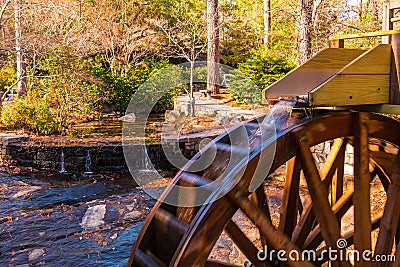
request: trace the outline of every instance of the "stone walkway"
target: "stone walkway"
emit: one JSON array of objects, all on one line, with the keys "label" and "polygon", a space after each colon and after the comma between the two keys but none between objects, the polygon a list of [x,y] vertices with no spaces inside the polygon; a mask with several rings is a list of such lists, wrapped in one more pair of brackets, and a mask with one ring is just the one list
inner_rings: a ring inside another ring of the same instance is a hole
[{"label": "stone walkway", "polygon": [[[240,107],[232,107],[226,104],[224,101],[213,98],[209,99],[196,92],[194,95],[195,101],[195,111],[196,115],[210,116],[224,116],[232,118],[242,116],[244,120],[248,120],[257,116],[262,115],[262,113],[257,111],[248,109],[244,109]],[[185,114],[189,114],[190,109],[189,100],[190,100],[188,95],[178,96],[174,101],[174,109]]]}]

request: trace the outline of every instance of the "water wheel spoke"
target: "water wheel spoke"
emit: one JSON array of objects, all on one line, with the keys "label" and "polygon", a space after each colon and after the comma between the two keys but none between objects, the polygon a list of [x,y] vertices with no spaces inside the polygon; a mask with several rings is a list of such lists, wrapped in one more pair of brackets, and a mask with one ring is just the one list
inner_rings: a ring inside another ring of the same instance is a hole
[{"label": "water wheel spoke", "polygon": [[372,173],[371,174],[371,178],[373,178],[377,175],[379,179],[386,192],[388,192],[389,186],[391,182],[390,179],[389,175],[382,169],[380,165],[378,165],[372,158],[371,160],[371,164],[372,164],[374,168]]},{"label": "water wheel spoke", "polygon": [[[334,154],[335,155],[334,166],[336,167],[336,171],[333,178],[332,177],[331,190],[331,201],[332,205],[336,203],[340,198],[343,194],[344,173],[345,155],[345,149],[347,144],[347,140],[343,139],[335,139],[333,144]],[[329,161],[329,157],[328,155],[328,159]]]},{"label": "water wheel spoke", "polygon": [[384,172],[390,176],[394,166],[396,159],[396,155],[391,154],[383,151],[369,151],[369,154],[374,163],[380,166],[380,167]]},{"label": "water wheel spoke", "polygon": [[[371,234],[370,203],[370,182],[371,178],[369,170],[369,160],[368,137],[368,131],[369,113],[355,113],[354,116],[355,121],[354,124],[354,194],[353,198],[354,208],[354,244],[356,250],[361,251],[371,250]],[[356,265],[368,266],[372,266],[371,262],[366,262],[362,260]]]},{"label": "water wheel spoke", "polygon": [[[323,253],[323,251],[327,251],[328,249],[328,247],[327,246],[323,246],[317,250],[317,256],[319,259],[318,263],[320,264],[329,260],[328,255],[327,253]],[[345,240],[347,245],[348,246],[349,246],[354,243],[354,231],[349,231],[343,235],[342,240]],[[382,215],[377,215],[371,220],[372,230],[378,229],[382,218]]]},{"label": "water wheel spoke", "polygon": [[330,183],[332,178],[335,174],[337,168],[339,164],[343,164],[344,158],[344,154],[347,143],[347,139],[340,138],[336,138],[338,139],[335,139],[331,147],[330,153],[329,154],[326,160],[323,168],[320,173],[321,180],[326,181],[325,183],[329,182],[328,184]]},{"label": "water wheel spoke", "polygon": [[378,238],[376,245],[376,249],[375,254],[382,255],[387,255],[391,253],[396,232],[398,225],[400,214],[400,210],[398,206],[400,202],[400,153],[397,157],[397,162],[394,167],[392,174],[392,183],[389,185],[386,204],[383,216],[381,222],[380,226],[380,230]]},{"label": "water wheel spoke", "polygon": [[[268,199],[266,197],[264,187],[264,183],[262,183],[256,190],[256,191],[252,193],[252,200],[265,214],[268,220],[272,223],[269,207],[268,203]],[[263,247],[267,244],[265,236],[260,232],[260,239]]]},{"label": "water wheel spoke", "polygon": [[301,214],[300,219],[298,223],[295,227],[293,231],[292,238],[292,242],[296,243],[296,245],[302,248],[306,239],[308,235],[312,230],[316,220],[312,210],[312,205],[311,201],[310,201],[305,204],[305,205]]},{"label": "water wheel spoke", "polygon": [[300,197],[300,195],[298,195],[298,199],[297,201],[299,205],[298,206],[298,212],[300,216],[303,212],[304,208],[304,207]]},{"label": "water wheel spoke", "polygon": [[264,183],[258,187],[252,194],[251,196],[251,200],[262,210],[270,221],[271,221],[271,217],[268,203],[268,199],[266,197],[264,187]]},{"label": "water wheel spoke", "polygon": [[306,178],[313,204],[314,214],[318,220],[322,227],[322,232],[326,242],[330,246],[334,246],[336,242],[340,237],[340,233],[338,221],[332,211],[328,200],[328,196],[326,188],[320,177],[317,167],[315,164],[313,157],[309,149],[310,146],[308,145],[307,136],[298,136],[296,132],[296,137],[298,141],[299,149],[300,154],[304,173]]},{"label": "water wheel spoke", "polygon": [[[301,255],[300,249],[285,235],[274,227],[271,222],[262,210],[258,207],[244,195],[237,194],[230,192],[229,196],[231,199],[247,216],[256,226],[259,230],[266,238],[267,243],[270,244],[273,249],[278,250],[282,250],[286,251],[286,255],[288,255],[290,251],[297,251]],[[288,258],[287,264],[290,266],[313,266],[312,264],[306,261],[290,261]]]},{"label": "water wheel spoke", "polygon": [[[323,182],[327,191],[328,188],[336,171],[340,166],[344,160],[344,154],[347,142],[348,139],[338,138],[335,139],[325,164],[321,172],[321,179]],[[302,247],[308,235],[316,224],[315,221],[315,216],[312,211],[313,207],[311,200],[307,200],[302,212],[299,223],[296,226],[293,232],[292,239],[298,246]],[[340,176],[337,183],[337,195],[342,194],[342,190],[339,188],[342,183],[339,179],[344,179]]]},{"label": "water wheel spoke", "polygon": [[396,160],[395,155],[390,154],[380,151],[370,151],[370,161],[374,168],[374,174],[378,176],[381,182],[384,187],[386,192],[388,191],[389,185],[391,182],[390,176],[393,170],[394,166]]},{"label": "water wheel spoke", "polygon": [[[329,247],[336,247],[336,243],[341,237],[339,224],[337,219],[331,208],[328,198],[328,194],[326,188],[326,186],[321,179],[316,165],[311,152],[309,149],[308,139],[309,137],[307,133],[304,135],[297,131],[295,133],[298,144],[303,170],[309,189],[312,200],[314,214],[320,224],[322,236],[323,236],[326,243]],[[340,266],[350,266],[350,262],[342,262]]]},{"label": "water wheel spoke", "polygon": [[225,229],[226,233],[229,235],[232,240],[249,260],[256,266],[264,266],[266,265],[257,258],[258,252],[259,251],[254,245],[241,230],[235,223],[231,220],[227,225]]},{"label": "water wheel spoke", "polygon": [[280,215],[279,230],[283,231],[287,236],[291,237],[294,229],[297,223],[297,218],[299,207],[301,203],[299,195],[299,189],[301,169],[299,160],[295,157],[287,161],[286,170],[286,175],[285,184]]},{"label": "water wheel spoke", "polygon": [[[333,205],[332,209],[338,220],[342,220],[341,219],[348,210],[349,210],[352,205],[353,195],[354,191],[353,190],[349,190]],[[306,240],[305,243],[304,247],[309,250],[312,249],[316,249],[318,246],[323,240],[321,233],[321,230],[319,224],[309,235]]]}]

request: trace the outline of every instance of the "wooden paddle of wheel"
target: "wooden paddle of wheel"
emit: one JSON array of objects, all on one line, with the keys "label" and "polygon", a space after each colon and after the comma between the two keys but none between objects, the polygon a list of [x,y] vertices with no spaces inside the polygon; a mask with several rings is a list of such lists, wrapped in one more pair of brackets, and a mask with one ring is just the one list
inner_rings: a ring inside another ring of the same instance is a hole
[{"label": "wooden paddle of wheel", "polygon": [[[388,118],[370,113],[343,112],[327,114],[294,126],[278,134],[275,141],[276,149],[271,170],[265,174],[265,179],[281,166],[286,164],[286,175],[283,192],[279,205],[280,218],[274,218],[272,211],[277,208],[269,204],[271,198],[268,186],[264,182],[254,193],[249,193],[248,188],[259,161],[264,160],[259,153],[272,145],[272,141],[265,142],[251,153],[248,162],[237,164],[236,173],[242,170],[241,178],[229,188],[229,180],[235,177],[234,171],[228,173],[221,182],[222,186],[210,186],[210,198],[223,192],[223,196],[210,203],[195,207],[176,207],[158,201],[147,218],[142,230],[133,247],[128,266],[238,266],[231,263],[211,259],[210,255],[218,239],[224,231],[254,266],[316,266],[327,265],[329,254],[322,252],[330,248],[346,253],[346,247],[338,246],[337,241],[342,240],[353,249],[360,251],[370,250],[381,255],[396,254],[400,260],[400,249],[396,249],[400,239],[400,228],[398,224],[400,212],[400,162],[399,158],[400,134],[400,123]],[[160,199],[167,199],[174,184],[196,187],[209,184],[223,171],[224,155],[240,151],[225,134],[215,140],[217,151],[217,158],[205,171],[194,173],[187,172],[189,164],[177,174],[172,183]],[[259,242],[252,242],[234,221],[233,216],[239,210],[252,221],[259,233]],[[372,214],[371,205],[374,200],[370,196],[372,182],[382,184],[387,198],[383,211],[379,214]],[[332,141],[330,152],[322,168],[317,165],[310,148],[326,141]],[[354,150],[354,176],[344,176],[344,167],[346,146],[352,146]],[[271,250],[284,250],[287,261],[280,261],[281,257],[272,257],[260,258],[259,250],[266,246]],[[299,261],[291,261],[288,253],[301,255],[304,250],[315,250],[317,258]],[[342,219],[347,212],[347,217],[354,217],[354,226],[347,233],[342,230],[343,223]],[[355,266],[389,266],[387,262],[367,262],[362,259]],[[247,133],[252,135],[254,127],[258,127],[255,120],[244,124]],[[334,266],[351,266],[350,262],[342,257],[342,261],[329,261]],[[240,125],[229,132],[239,131]],[[378,228],[380,234],[371,234]]]}]

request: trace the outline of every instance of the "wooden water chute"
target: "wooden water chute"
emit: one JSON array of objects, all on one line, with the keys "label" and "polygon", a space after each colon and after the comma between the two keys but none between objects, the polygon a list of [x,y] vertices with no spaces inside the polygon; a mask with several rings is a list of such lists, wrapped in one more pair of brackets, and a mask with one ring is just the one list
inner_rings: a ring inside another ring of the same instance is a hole
[{"label": "wooden water chute", "polygon": [[[353,266],[347,257],[332,261],[324,251],[332,249],[346,254],[347,249],[362,251],[372,251],[377,255],[384,255],[388,261],[373,262],[361,258],[355,266],[392,266],[391,260],[400,258],[400,122],[377,113],[400,114],[397,49],[393,43],[379,45],[367,51],[343,48],[344,39],[356,37],[390,35],[392,42],[398,38],[399,32],[390,30],[386,32],[331,38],[332,47],[324,50],[263,92],[264,102],[274,102],[278,99],[294,99],[303,103],[302,108],[310,112],[317,110],[316,115],[310,118],[293,121],[288,127],[277,132],[276,137],[258,141],[258,133],[265,130],[262,117],[236,126],[217,138],[195,156],[193,160],[181,169],[150,212],[132,249],[128,266],[146,267],[167,266],[174,267],[205,266],[209,267],[244,266],[244,259],[253,266]],[[198,196],[175,190],[174,185],[196,188],[205,188],[209,202],[192,207],[185,205],[171,205],[162,200],[173,198],[195,200]],[[285,255],[314,251],[315,257],[293,260],[276,256],[260,258],[258,253],[266,247],[271,251],[284,251]],[[190,171],[191,167],[200,156],[212,149],[216,149],[216,156],[208,167],[200,171]],[[235,247],[234,251],[243,255],[240,261],[216,252],[216,245],[222,241]],[[325,160],[322,165],[313,152],[319,145],[331,144]],[[351,151],[354,160],[353,173],[345,173],[347,158]],[[265,180],[251,193],[249,187],[255,175]],[[238,217],[247,218],[250,223],[245,228],[254,228],[250,237],[241,225]],[[278,170],[283,171],[284,183],[278,185],[271,180]],[[270,168],[260,170],[259,166],[264,166],[273,154]],[[240,141],[231,136],[242,136]],[[380,197],[370,198],[378,192]],[[240,160],[241,154],[248,160]],[[349,225],[349,220],[354,222],[354,226]],[[375,209],[380,202],[381,208]],[[280,194],[275,193],[281,187]]]},{"label": "wooden water chute", "polygon": [[[396,105],[400,105],[400,92],[398,84],[399,71],[397,66],[399,51],[397,51],[398,45],[380,44],[369,50],[351,49],[329,47],[322,51],[305,63],[292,71],[283,79],[278,81],[263,91],[263,99],[266,103],[280,99],[286,99],[303,100],[311,108],[326,107],[349,109],[354,106],[356,110],[364,109],[395,109],[400,111]],[[344,46],[344,39],[391,35],[392,42],[400,42],[400,32],[394,30],[374,33],[331,37],[331,46]],[[393,110],[387,113],[398,113]]]}]

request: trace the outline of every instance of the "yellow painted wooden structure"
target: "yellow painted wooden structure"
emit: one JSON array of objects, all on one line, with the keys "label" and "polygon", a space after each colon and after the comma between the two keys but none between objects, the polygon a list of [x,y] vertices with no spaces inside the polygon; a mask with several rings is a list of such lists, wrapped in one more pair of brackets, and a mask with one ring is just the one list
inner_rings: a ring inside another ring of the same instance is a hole
[{"label": "yellow painted wooden structure", "polygon": [[[331,37],[329,43],[330,47],[318,53],[312,58],[292,71],[282,79],[273,84],[262,92],[264,103],[274,102],[278,99],[305,99],[310,107],[353,107],[369,105],[378,110],[390,110],[396,113],[400,113],[400,107],[393,108],[393,105],[400,105],[400,90],[399,84],[400,70],[399,66],[400,58],[400,31],[389,29],[379,32],[344,35]],[[380,44],[369,50],[349,49],[344,49],[344,40],[347,39],[382,36],[390,35],[391,44]],[[391,105],[389,109],[381,106]]]},{"label": "yellow painted wooden structure", "polygon": [[389,96],[391,52],[391,46],[382,44],[364,53],[341,69],[334,75],[309,92],[309,102],[311,106],[342,106],[353,105],[382,104],[389,103]]}]

